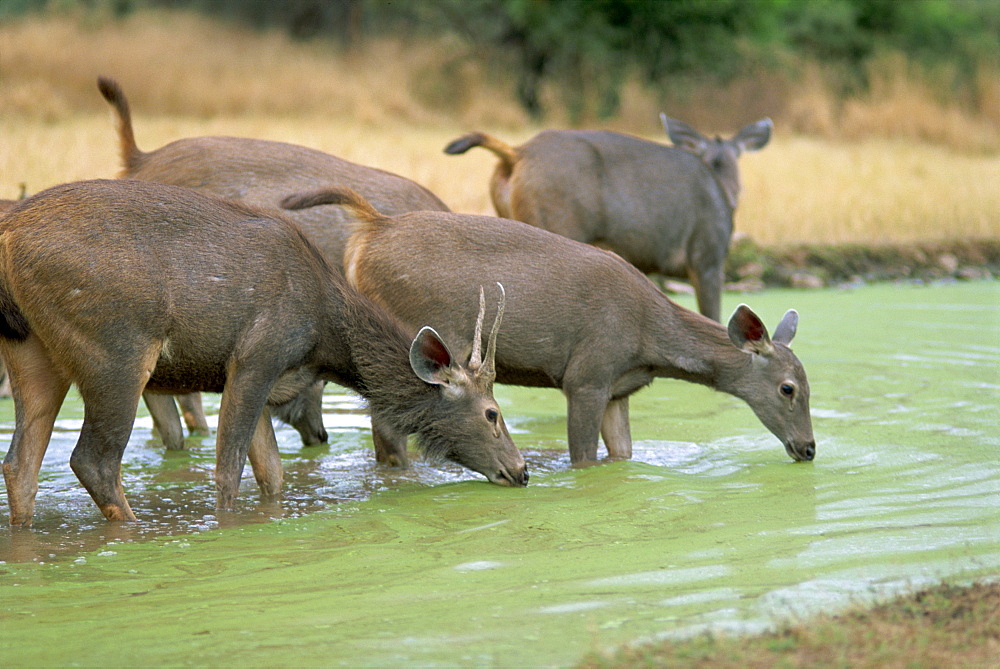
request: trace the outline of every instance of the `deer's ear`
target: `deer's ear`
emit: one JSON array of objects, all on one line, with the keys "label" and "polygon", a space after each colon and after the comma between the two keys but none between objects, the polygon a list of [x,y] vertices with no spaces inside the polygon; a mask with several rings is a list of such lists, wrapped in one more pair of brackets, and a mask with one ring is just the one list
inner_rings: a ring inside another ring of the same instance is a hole
[{"label": "deer's ear", "polygon": [[728,333],[731,341],[736,347],[748,352],[763,355],[769,353],[773,348],[769,335],[761,319],[745,304],[740,304],[732,315],[728,325]]},{"label": "deer's ear", "polygon": [[770,139],[773,127],[773,123],[770,118],[764,118],[741,129],[730,141],[739,147],[740,152],[753,152],[761,149],[767,144]]},{"label": "deer's ear", "polygon": [[661,113],[660,117],[664,128],[674,145],[679,148],[683,149],[697,155],[701,155],[706,149],[708,145],[708,140],[691,126],[681,121],[668,117],[665,113]]},{"label": "deer's ear", "polygon": [[773,341],[788,346],[796,334],[798,321],[798,314],[796,310],[790,309],[784,316],[777,327],[773,336]]},{"label": "deer's ear", "polygon": [[411,367],[417,376],[428,384],[441,385],[449,385],[453,379],[453,366],[454,358],[447,346],[435,330],[425,325],[418,333],[411,344],[409,355]]}]

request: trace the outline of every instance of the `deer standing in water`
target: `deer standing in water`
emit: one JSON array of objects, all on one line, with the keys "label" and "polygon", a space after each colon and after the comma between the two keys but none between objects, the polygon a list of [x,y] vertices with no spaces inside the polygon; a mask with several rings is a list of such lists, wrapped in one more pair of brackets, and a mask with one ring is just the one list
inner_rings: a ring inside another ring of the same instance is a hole
[{"label": "deer standing in water", "polygon": [[[349,283],[409,325],[428,322],[451,344],[458,345],[462,334],[451,325],[470,319],[476,307],[463,288],[469,281],[502,283],[507,292],[508,314],[496,342],[496,380],[501,383],[562,389],[568,401],[568,448],[573,463],[596,461],[600,434],[611,458],[630,458],[632,446],[628,412],[628,397],[660,376],[703,384],[744,400],[795,461],[812,461],[816,452],[809,409],[809,386],[803,366],[789,347],[797,328],[798,313],[789,309],[770,337],[763,323],[747,305],[739,305],[726,326],[671,302],[645,275],[615,254],[513,220],[438,212],[419,212],[390,217],[381,214],[350,189],[328,189],[287,197],[284,205],[293,208],[335,203],[345,206],[357,218],[344,261]],[[406,447],[405,443],[386,439],[376,443],[386,458]]]},{"label": "deer standing in water", "polygon": [[[136,144],[128,101],[119,84],[111,78],[99,77],[98,88],[116,114],[122,165],[121,177],[183,186],[222,197],[277,209],[281,198],[290,193],[327,185],[344,185],[357,189],[382,211],[389,214],[420,210],[448,210],[447,206],[426,188],[404,177],[382,170],[358,164],[309,148],[287,143],[248,138],[207,136],[181,139],[149,152],[142,151]],[[285,213],[298,224],[335,270],[341,271],[343,249],[347,234],[342,210],[337,207],[317,207],[307,210]],[[323,383],[319,382],[301,396],[273,409],[274,415],[297,429],[305,446],[325,442],[328,437],[322,421],[321,406]],[[168,449],[183,449],[183,434],[177,412],[170,398],[149,396],[144,397],[156,428]],[[208,427],[202,410],[200,395],[177,397],[191,433],[207,433]]]},{"label": "deer standing in water", "polygon": [[[483,358],[477,337],[467,364],[459,361],[441,337],[425,326],[414,337],[396,319],[348,286],[340,273],[332,269],[296,225],[273,212],[211,197],[184,188],[131,180],[101,180],[64,184],[36,194],[0,220],[0,351],[12,380],[17,425],[3,465],[12,525],[30,525],[34,509],[38,473],[58,411],[70,385],[76,385],[84,402],[84,421],[70,465],[108,520],[135,519],[122,489],[120,466],[141,393],[222,392],[215,473],[218,507],[232,508],[248,454],[263,495],[272,497],[280,492],[282,472],[267,406],[283,404],[322,378],[353,389],[367,399],[372,418],[394,440],[416,432],[418,445],[429,455],[453,460],[502,485],[521,486],[528,482],[525,464],[508,433],[493,395],[495,345],[500,323],[499,311]],[[484,314],[467,320],[479,335]]]}]

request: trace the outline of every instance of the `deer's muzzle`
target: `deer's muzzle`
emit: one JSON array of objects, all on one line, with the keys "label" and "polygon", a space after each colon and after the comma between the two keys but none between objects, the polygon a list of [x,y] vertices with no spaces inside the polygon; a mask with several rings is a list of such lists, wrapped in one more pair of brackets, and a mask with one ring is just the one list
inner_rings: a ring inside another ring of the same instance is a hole
[{"label": "deer's muzzle", "polygon": [[526,465],[522,465],[520,468],[512,470],[505,468],[500,469],[495,476],[491,478],[491,481],[499,485],[514,487],[525,487],[529,479],[529,475]]},{"label": "deer's muzzle", "polygon": [[786,451],[796,462],[808,461],[812,461],[815,456],[815,440],[804,443],[797,443],[785,442]]}]

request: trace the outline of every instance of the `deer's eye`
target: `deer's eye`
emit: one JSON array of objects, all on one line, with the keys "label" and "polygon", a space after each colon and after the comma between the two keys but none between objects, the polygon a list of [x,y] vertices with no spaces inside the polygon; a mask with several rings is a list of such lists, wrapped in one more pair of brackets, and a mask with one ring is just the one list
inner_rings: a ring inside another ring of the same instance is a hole
[{"label": "deer's eye", "polygon": [[784,396],[789,397],[793,396],[795,389],[793,385],[786,383],[780,386],[780,391]]},{"label": "deer's eye", "polygon": [[496,410],[491,408],[486,410],[485,415],[487,420],[491,423],[496,424],[499,417],[499,412]]}]

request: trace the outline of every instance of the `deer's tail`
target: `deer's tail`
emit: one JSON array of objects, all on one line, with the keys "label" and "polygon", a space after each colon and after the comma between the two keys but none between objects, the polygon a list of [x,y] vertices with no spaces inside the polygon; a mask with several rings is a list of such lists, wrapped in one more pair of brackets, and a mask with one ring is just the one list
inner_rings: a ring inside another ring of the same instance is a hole
[{"label": "deer's tail", "polygon": [[122,177],[138,166],[144,154],[138,147],[135,140],[128,101],[117,81],[101,75],[98,79],[98,87],[105,100],[114,107],[118,121],[118,131],[121,157],[123,166]]},{"label": "deer's tail", "polygon": [[445,147],[444,152],[451,155],[462,154],[474,147],[481,147],[492,152],[500,159],[503,171],[509,174],[520,157],[517,149],[494,137],[482,132],[471,132],[452,141]]},{"label": "deer's tail", "polygon": [[288,195],[280,201],[280,206],[285,210],[298,210],[323,205],[337,205],[346,207],[352,210],[357,217],[366,220],[375,220],[383,218],[383,215],[362,196],[353,189],[346,187],[335,186]]},{"label": "deer's tail", "polygon": [[22,341],[32,333],[27,320],[23,313],[12,297],[4,281],[0,279],[0,338]]}]

